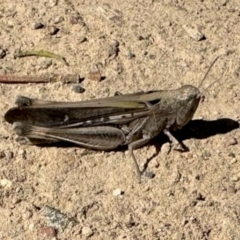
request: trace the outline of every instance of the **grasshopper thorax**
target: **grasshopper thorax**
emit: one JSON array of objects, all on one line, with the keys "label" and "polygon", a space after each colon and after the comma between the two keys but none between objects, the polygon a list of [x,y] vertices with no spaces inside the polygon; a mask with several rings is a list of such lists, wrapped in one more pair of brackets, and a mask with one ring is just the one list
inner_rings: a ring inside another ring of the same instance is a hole
[{"label": "grasshopper thorax", "polygon": [[172,127],[174,129],[179,129],[183,127],[185,125],[191,120],[193,116],[196,111],[202,96],[198,88],[195,87],[191,85],[185,85],[183,86],[177,90],[179,107],[178,108],[176,116],[175,123]]},{"label": "grasshopper thorax", "polygon": [[178,92],[178,94],[180,99],[185,100],[190,99],[194,97],[201,96],[200,90],[196,87],[191,85],[185,85],[183,86],[177,90]]}]

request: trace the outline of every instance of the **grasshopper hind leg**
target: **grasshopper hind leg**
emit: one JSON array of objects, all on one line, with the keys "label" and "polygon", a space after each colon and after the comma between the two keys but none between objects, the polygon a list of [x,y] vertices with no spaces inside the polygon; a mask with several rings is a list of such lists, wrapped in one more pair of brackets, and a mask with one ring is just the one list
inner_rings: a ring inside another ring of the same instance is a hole
[{"label": "grasshopper hind leg", "polygon": [[16,141],[22,145],[38,145],[36,146],[40,145],[42,146],[54,144],[59,141],[50,140],[46,140],[42,139],[33,138],[18,136],[16,139]]},{"label": "grasshopper hind leg", "polygon": [[128,148],[133,159],[137,175],[139,183],[141,183],[141,179],[142,173],[139,168],[139,165],[138,164],[135,156],[133,150],[138,148],[144,145],[149,142],[151,138],[147,136],[143,138],[133,142],[128,145]]},{"label": "grasshopper hind leg", "polygon": [[46,136],[42,137],[36,134],[29,135],[29,132],[31,132],[31,125],[27,125],[20,122],[14,122],[13,125],[13,129],[17,134],[18,135],[17,140],[20,143],[26,145],[26,144],[39,145],[45,145],[52,144],[60,141],[56,140],[58,139],[48,138]]}]

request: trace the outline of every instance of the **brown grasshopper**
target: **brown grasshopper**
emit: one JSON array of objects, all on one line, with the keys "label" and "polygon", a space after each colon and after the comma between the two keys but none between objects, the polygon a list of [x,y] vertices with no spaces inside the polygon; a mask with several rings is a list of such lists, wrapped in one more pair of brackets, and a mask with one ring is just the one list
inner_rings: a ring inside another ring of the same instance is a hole
[{"label": "brown grasshopper", "polygon": [[[127,94],[104,98],[77,102],[53,102],[27,98],[21,96],[16,101],[17,107],[12,108],[7,111],[4,117],[7,122],[13,124],[13,128],[18,135],[25,138],[34,144],[40,144],[55,143],[61,141],[66,141],[88,148],[100,150],[111,150],[123,145],[127,145],[134,161],[139,179],[141,174],[137,161],[134,155],[133,150],[146,144],[153,138],[163,131],[175,146],[180,145],[177,139],[170,133],[170,129],[175,130],[181,128],[191,120],[199,104],[202,94],[198,88],[191,85],[185,85],[175,90],[162,90],[139,93]],[[208,73],[218,58],[216,58],[205,75],[200,85],[205,79]]]}]

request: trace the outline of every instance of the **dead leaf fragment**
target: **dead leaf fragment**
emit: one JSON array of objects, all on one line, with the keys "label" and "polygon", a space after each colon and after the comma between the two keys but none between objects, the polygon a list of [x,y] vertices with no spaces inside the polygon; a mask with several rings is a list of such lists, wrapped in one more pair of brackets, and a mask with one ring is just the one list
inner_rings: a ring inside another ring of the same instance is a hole
[{"label": "dead leaf fragment", "polygon": [[184,30],[188,33],[189,36],[197,41],[201,41],[201,40],[205,39],[205,38],[204,34],[201,33],[197,26],[192,25],[188,24],[187,25],[183,25]]}]

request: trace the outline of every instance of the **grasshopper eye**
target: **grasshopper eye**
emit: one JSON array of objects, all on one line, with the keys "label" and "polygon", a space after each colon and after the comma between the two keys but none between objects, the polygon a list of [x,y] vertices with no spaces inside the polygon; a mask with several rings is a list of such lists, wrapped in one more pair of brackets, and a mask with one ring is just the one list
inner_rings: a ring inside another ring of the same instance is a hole
[{"label": "grasshopper eye", "polygon": [[197,99],[201,98],[200,97],[200,96],[196,94],[192,94],[188,96],[187,101],[191,101]]}]

